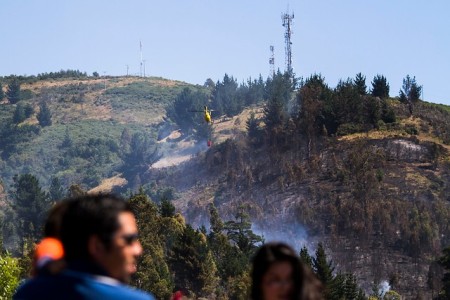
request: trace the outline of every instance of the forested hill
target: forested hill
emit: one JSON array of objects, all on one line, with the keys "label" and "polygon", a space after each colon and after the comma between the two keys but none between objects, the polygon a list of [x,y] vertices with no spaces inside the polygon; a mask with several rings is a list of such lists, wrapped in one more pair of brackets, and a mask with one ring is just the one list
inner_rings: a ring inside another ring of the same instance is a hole
[{"label": "forested hill", "polygon": [[[421,87],[408,75],[397,98],[389,98],[389,82],[379,74],[369,84],[361,73],[330,88],[320,74],[301,79],[279,72],[269,79],[250,79],[242,83],[227,75],[216,83],[208,78],[203,86],[159,78],[89,76],[77,71],[62,71],[38,76],[0,78],[0,162],[2,230],[4,247],[14,251],[25,236],[39,236],[38,228],[50,203],[66,196],[85,192],[112,191],[128,196],[137,193],[146,195],[163,208],[170,202],[194,229],[204,225],[203,234],[209,230],[215,211],[225,221],[253,225],[252,229],[267,240],[282,239],[313,251],[322,243],[336,266],[335,273],[354,274],[358,284],[369,294],[373,285],[385,281],[403,296],[429,299],[441,289],[442,268],[435,261],[450,242],[450,108],[419,100]],[[231,283],[236,290],[242,274],[230,275],[228,266],[217,260],[220,275],[228,274],[231,279],[221,278],[216,284],[223,289]],[[205,124],[201,110],[206,105],[212,109],[213,124]],[[32,185],[35,203],[31,204],[20,192]],[[229,228],[228,235],[231,242],[238,232]],[[21,228],[15,228],[14,218],[22,219]],[[250,246],[256,245],[259,239],[249,239]],[[25,208],[33,204],[33,213]]]}]

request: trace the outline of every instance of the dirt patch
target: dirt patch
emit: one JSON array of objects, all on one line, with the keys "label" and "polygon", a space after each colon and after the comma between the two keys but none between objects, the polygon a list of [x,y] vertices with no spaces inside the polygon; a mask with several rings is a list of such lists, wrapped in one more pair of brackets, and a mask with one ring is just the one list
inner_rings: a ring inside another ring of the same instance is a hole
[{"label": "dirt patch", "polygon": [[116,176],[102,180],[101,184],[98,186],[88,191],[89,194],[106,193],[107,193],[111,192],[114,187],[118,186],[122,187],[123,186],[127,183],[127,180],[121,177],[122,174],[121,174],[116,175]]},{"label": "dirt patch", "polygon": [[231,118],[226,118],[228,117],[223,116],[214,121],[213,127],[215,132],[214,137],[217,142],[222,142],[229,138],[231,138],[236,135],[236,133],[242,132],[246,132],[246,125],[248,119],[249,119],[252,112],[255,113],[255,118],[259,119],[263,117],[263,108],[245,108],[242,113],[238,115]]}]

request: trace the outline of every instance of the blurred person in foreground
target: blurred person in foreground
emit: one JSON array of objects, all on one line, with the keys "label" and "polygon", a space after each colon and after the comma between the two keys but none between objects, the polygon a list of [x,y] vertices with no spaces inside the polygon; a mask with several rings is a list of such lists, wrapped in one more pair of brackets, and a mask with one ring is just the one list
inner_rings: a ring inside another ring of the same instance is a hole
[{"label": "blurred person in foreground", "polygon": [[44,237],[36,246],[32,261],[31,276],[37,276],[43,274],[55,274],[65,268],[64,253],[63,245],[60,240],[60,230],[62,217],[67,205],[67,201],[60,201],[51,208],[44,224]]},{"label": "blurred person in foreground", "polygon": [[44,273],[27,280],[18,290],[12,299],[133,299],[151,300],[155,299],[152,295],[133,288],[126,284],[136,269],[137,258],[142,252],[142,248],[138,238],[138,232],[135,218],[130,206],[124,199],[111,195],[88,195],[67,200],[58,220],[60,224],[56,227],[57,233],[63,246],[66,268],[56,273]]},{"label": "blurred person in foreground", "polygon": [[321,293],[321,283],[309,269],[302,263],[294,250],[289,246],[283,243],[274,242],[265,244],[258,250],[253,259],[252,264],[252,271],[251,275],[252,281],[250,296],[252,300],[318,300],[324,299]]}]

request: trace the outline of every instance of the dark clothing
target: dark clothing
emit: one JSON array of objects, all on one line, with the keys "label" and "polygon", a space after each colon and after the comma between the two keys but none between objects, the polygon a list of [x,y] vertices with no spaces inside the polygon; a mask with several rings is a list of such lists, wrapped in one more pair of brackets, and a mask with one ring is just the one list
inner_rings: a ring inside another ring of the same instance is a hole
[{"label": "dark clothing", "polygon": [[17,300],[38,299],[65,299],[69,300],[94,299],[110,299],[115,300],[123,299],[152,300],[156,299],[152,295],[123,284],[113,278],[105,276],[101,270],[91,265],[76,264],[67,268],[63,271],[55,275],[47,274],[43,274],[28,280],[19,287],[13,298]]}]

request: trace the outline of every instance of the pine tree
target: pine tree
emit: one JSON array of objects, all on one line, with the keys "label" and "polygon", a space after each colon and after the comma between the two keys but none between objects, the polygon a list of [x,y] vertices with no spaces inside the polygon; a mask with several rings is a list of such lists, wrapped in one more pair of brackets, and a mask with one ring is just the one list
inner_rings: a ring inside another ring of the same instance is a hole
[{"label": "pine tree", "polygon": [[382,75],[376,75],[373,80],[372,83],[372,89],[371,94],[376,97],[384,98],[388,98],[389,96],[389,90],[390,88],[386,78]]},{"label": "pine tree", "polygon": [[242,105],[239,101],[237,94],[238,89],[238,85],[235,79],[225,74],[222,82],[217,82],[214,89],[213,94],[213,99],[212,104],[215,110],[219,110],[221,114],[225,114],[229,116],[233,116],[239,112]]},{"label": "pine tree", "polygon": [[316,251],[316,255],[313,259],[313,269],[318,278],[324,285],[326,289],[326,292],[328,295],[330,287],[329,287],[333,280],[333,275],[334,267],[332,261],[328,261],[325,251],[323,247],[322,243],[319,243]]},{"label": "pine tree", "polygon": [[13,122],[16,124],[18,124],[22,122],[26,119],[24,106],[20,104],[17,104],[16,108],[14,112],[13,118]]},{"label": "pine tree", "polygon": [[230,244],[227,236],[223,232],[224,228],[224,224],[219,215],[217,210],[213,204],[211,204],[209,209],[210,213],[210,219],[211,229],[208,238],[208,243],[217,266],[218,273],[222,281],[221,283],[223,288],[227,288],[231,281],[241,276],[247,268],[249,261],[246,255],[235,246]]},{"label": "pine tree", "polygon": [[420,99],[420,95],[422,90],[422,87],[417,85],[415,77],[411,78],[408,74],[403,80],[403,83],[402,88],[399,93],[399,97],[401,102],[409,104],[408,105],[408,107],[411,115],[413,112],[413,107],[414,103],[418,101]]},{"label": "pine tree", "polygon": [[246,206],[241,205],[238,210],[235,216],[235,221],[233,220],[229,221],[225,223],[224,229],[227,233],[228,238],[237,246],[239,250],[243,252],[247,257],[250,257],[259,245],[264,241],[263,237],[256,234],[251,230],[251,224],[250,217],[246,211]]},{"label": "pine tree", "polygon": [[344,287],[343,285],[344,291],[345,299],[351,300],[355,300],[358,299],[358,298],[360,291],[357,284],[356,277],[352,274],[345,274],[344,277]]},{"label": "pine tree", "polygon": [[266,129],[269,135],[270,136],[275,134],[275,132],[280,131],[288,117],[287,106],[291,98],[293,90],[293,84],[290,78],[287,73],[283,74],[278,72],[273,78],[267,85],[268,101],[264,109],[264,122],[266,126]]},{"label": "pine tree", "polygon": [[247,134],[252,144],[256,145],[260,144],[258,142],[260,138],[260,135],[261,131],[259,127],[259,120],[255,118],[255,113],[251,112],[250,116],[246,123]]},{"label": "pine tree", "polygon": [[129,153],[131,140],[131,135],[129,130],[128,127],[125,127],[121,133],[120,142],[121,153]]},{"label": "pine tree", "polygon": [[161,201],[159,209],[160,209],[160,215],[163,217],[173,217],[175,214],[175,207],[171,202],[171,201],[164,197]]},{"label": "pine tree", "polygon": [[49,190],[49,198],[51,201],[55,201],[62,200],[65,196],[64,190],[59,179],[57,177],[53,177],[51,181],[51,184]]},{"label": "pine tree", "polygon": [[34,112],[34,109],[32,105],[30,104],[25,104],[24,109],[25,117],[28,118],[32,116]]},{"label": "pine tree", "polygon": [[355,78],[354,83],[356,89],[360,95],[366,95],[367,93],[366,81],[366,77],[360,73],[358,73]]},{"label": "pine tree", "polygon": [[36,177],[30,174],[25,174],[19,176],[15,175],[13,179],[14,183],[13,185],[14,189],[13,193],[14,197],[14,206],[20,221],[19,228],[19,232],[21,237],[31,238],[33,241],[38,239],[41,234],[41,229],[44,219],[49,208],[49,203],[47,194],[42,190]]},{"label": "pine tree", "polygon": [[313,258],[309,255],[308,250],[306,247],[307,246],[303,246],[300,251],[300,259],[302,262],[302,263],[311,268],[313,267]]},{"label": "pine tree", "polygon": [[133,285],[137,287],[154,293],[157,299],[169,299],[171,293],[174,285],[169,267],[165,257],[167,250],[164,243],[164,239],[168,239],[172,237],[172,233],[171,226],[164,226],[158,212],[158,206],[148,198],[142,190],[137,194],[132,196],[129,201],[135,215],[143,251],[142,255],[138,258],[137,271],[132,278]]},{"label": "pine tree", "polygon": [[7,87],[6,94],[6,95],[8,99],[11,104],[16,104],[20,99],[20,83],[18,79],[14,77]]},{"label": "pine tree", "polygon": [[38,114],[37,113],[37,118],[41,127],[49,126],[52,125],[52,115],[48,106],[46,102],[42,102],[40,105],[40,110]]},{"label": "pine tree", "polygon": [[418,85],[416,81],[415,76],[412,78],[408,75],[403,79],[403,83],[402,88],[399,93],[400,100],[403,102],[415,102],[420,99],[420,95],[422,90],[422,87]]},{"label": "pine tree", "polygon": [[188,224],[184,231],[176,241],[171,250],[171,254],[169,258],[171,269],[174,273],[175,281],[175,285],[186,289],[193,297],[208,297],[218,285],[217,269],[211,254],[207,246],[206,239],[202,234],[195,230]]}]

